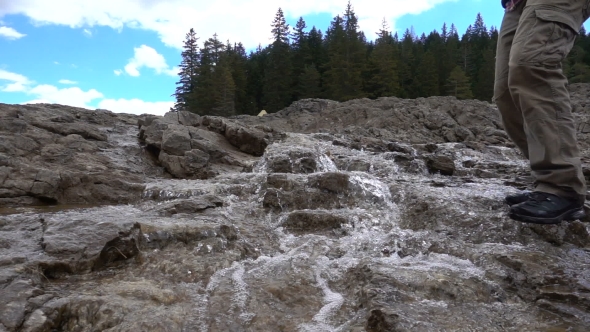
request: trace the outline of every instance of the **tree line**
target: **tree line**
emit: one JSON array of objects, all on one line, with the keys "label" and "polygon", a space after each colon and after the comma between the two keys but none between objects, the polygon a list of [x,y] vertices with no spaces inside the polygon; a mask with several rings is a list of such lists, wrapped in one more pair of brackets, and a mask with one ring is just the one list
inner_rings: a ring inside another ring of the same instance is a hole
[{"label": "tree line", "polygon": [[[279,8],[271,25],[272,43],[265,47],[259,46],[248,54],[241,43],[221,42],[216,34],[199,45],[199,40],[193,28],[186,34],[181,59],[179,78],[174,95],[176,102],[172,110],[187,110],[198,114],[228,116],[240,114],[256,114],[262,110],[275,113],[295,101],[306,98],[324,98],[339,101],[361,98],[376,98],[390,96],[409,98],[436,96],[454,96],[460,99],[475,99],[491,101],[493,95],[495,54],[498,32],[495,27],[487,28],[481,15],[477,14],[475,21],[460,38],[455,25],[443,25],[441,30],[417,36],[412,29],[406,29],[402,36],[391,32],[384,20],[375,40],[370,42],[359,28],[357,15],[349,2],[343,14],[333,18],[325,33],[315,27],[308,30],[304,18],[300,17],[293,29],[287,24],[283,11]],[[582,27],[573,49],[562,65],[570,83],[590,82],[590,38]]]}]

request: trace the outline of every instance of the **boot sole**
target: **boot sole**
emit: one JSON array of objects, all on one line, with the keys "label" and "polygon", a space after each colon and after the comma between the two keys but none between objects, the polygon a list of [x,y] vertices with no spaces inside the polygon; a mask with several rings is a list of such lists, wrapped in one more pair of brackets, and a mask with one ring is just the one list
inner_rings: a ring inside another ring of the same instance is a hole
[{"label": "boot sole", "polygon": [[584,219],[587,216],[583,208],[578,208],[576,209],[567,211],[560,215],[552,218],[543,218],[521,215],[511,212],[509,213],[509,217],[515,220],[527,223],[542,224],[558,224],[562,221],[571,221]]}]

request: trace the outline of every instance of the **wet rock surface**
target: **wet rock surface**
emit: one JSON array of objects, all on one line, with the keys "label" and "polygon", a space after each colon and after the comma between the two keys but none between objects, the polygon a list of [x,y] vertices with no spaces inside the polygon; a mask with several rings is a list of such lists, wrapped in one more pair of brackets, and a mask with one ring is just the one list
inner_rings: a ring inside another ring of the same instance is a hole
[{"label": "wet rock surface", "polygon": [[[323,100],[303,100],[278,113],[261,117],[205,118],[188,113],[168,113],[165,117],[124,115],[52,105],[0,105],[0,202],[0,331],[587,331],[590,324],[590,224],[585,220],[547,226],[521,224],[508,218],[503,196],[530,187],[527,163],[505,138],[493,105],[475,101],[458,101],[447,97],[410,100],[387,98],[339,103]],[[583,124],[590,120],[590,107],[586,108],[589,86],[573,85],[572,96],[581,142],[590,133]],[[590,152],[586,141],[581,143],[584,159]]]},{"label": "wet rock surface", "polygon": [[0,104],[0,206],[15,206],[63,203],[74,204],[119,204],[137,201],[144,190],[146,174],[158,175],[158,170],[135,138],[136,133],[133,127],[137,122],[137,118],[131,115],[119,114],[99,110],[93,111],[66,106],[42,104],[34,105],[14,105]]}]

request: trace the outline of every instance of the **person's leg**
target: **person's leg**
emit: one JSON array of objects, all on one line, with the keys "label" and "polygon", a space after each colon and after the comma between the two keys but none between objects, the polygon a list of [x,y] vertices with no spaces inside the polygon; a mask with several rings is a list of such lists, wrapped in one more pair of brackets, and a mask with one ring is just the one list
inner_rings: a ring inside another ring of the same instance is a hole
[{"label": "person's leg", "polygon": [[515,10],[505,13],[502,22],[499,34],[496,51],[494,95],[493,98],[499,110],[505,130],[510,138],[525,156],[528,160],[528,145],[524,127],[524,121],[519,105],[515,104],[509,90],[508,82],[509,74],[509,60],[511,47],[519,24],[520,17],[526,1],[522,1]]},{"label": "person's leg", "polygon": [[567,80],[561,69],[561,63],[572,48],[577,32],[586,18],[583,14],[589,0],[528,0],[522,11],[518,28],[514,37],[509,57],[508,83],[510,94],[516,106],[522,113],[530,163],[535,182],[535,190],[584,201],[586,186],[582,172],[576,138],[576,133],[567,86]]},{"label": "person's leg", "polygon": [[[522,0],[514,10],[505,13],[502,22],[499,33],[496,49],[494,96],[493,99],[497,106],[506,132],[512,141],[528,160],[528,145],[524,127],[524,121],[522,113],[518,105],[515,104],[510,93],[508,84],[509,70],[509,61],[510,51],[519,23],[520,17],[524,7],[526,0]],[[529,192],[525,192],[506,196],[504,202],[510,206],[529,200]]]}]

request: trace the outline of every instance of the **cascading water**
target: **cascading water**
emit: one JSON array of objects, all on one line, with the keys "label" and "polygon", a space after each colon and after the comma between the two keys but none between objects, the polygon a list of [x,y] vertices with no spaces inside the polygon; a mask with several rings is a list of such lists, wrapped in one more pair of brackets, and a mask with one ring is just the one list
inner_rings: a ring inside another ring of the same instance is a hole
[{"label": "cascading water", "polygon": [[[410,152],[380,152],[335,145],[311,135],[291,134],[269,146],[251,171],[225,173],[206,180],[164,179],[154,172],[148,178],[142,200],[135,204],[54,211],[30,210],[0,217],[0,281],[5,282],[3,301],[13,307],[0,305],[0,330],[47,331],[311,331],[546,331],[550,330],[579,331],[590,322],[590,315],[584,309],[590,276],[584,266],[590,265],[590,255],[583,248],[588,244],[587,225],[577,222],[551,228],[528,227],[508,220],[501,201],[504,194],[513,190],[502,177],[481,177],[477,167],[490,173],[496,165],[522,169],[522,162],[501,148],[489,155],[454,144],[440,144],[437,149],[455,158],[456,177],[427,173],[425,152],[412,148]],[[119,148],[103,154],[122,162],[126,151],[136,148],[134,128],[109,133]],[[17,303],[32,310],[13,315]]]}]

